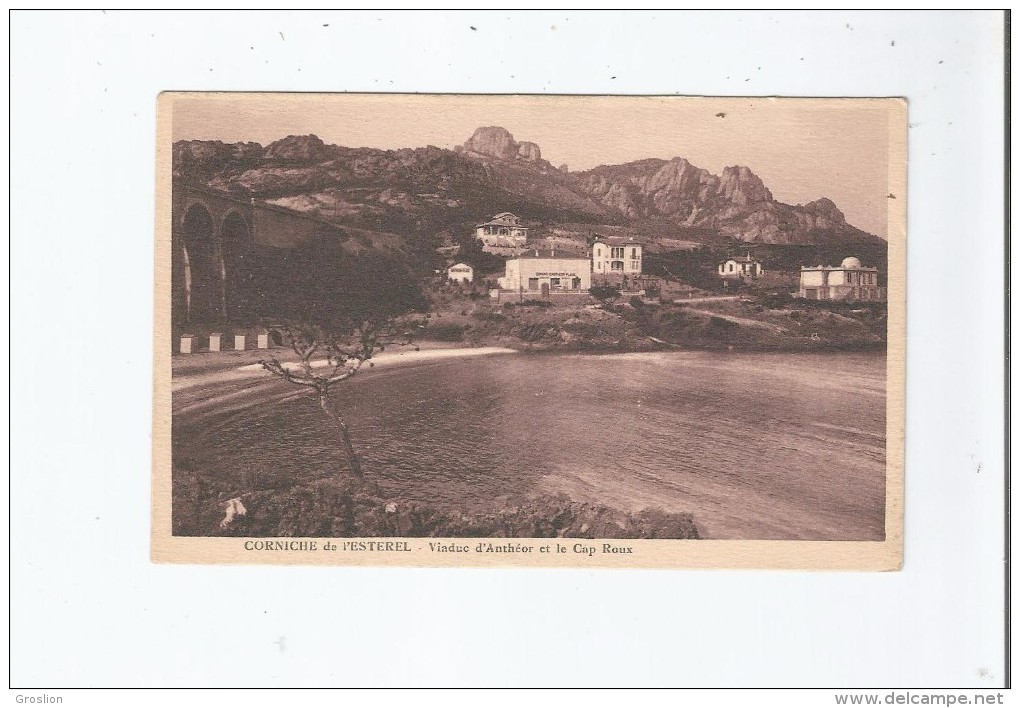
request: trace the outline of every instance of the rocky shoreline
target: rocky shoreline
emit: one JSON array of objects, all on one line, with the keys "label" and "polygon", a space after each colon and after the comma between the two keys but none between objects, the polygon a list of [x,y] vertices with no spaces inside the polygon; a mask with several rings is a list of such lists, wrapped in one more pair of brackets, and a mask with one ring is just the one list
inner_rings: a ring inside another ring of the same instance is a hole
[{"label": "rocky shoreline", "polygon": [[689,306],[682,304],[650,305],[638,301],[607,308],[539,306],[494,307],[488,303],[458,310],[451,308],[439,313],[422,336],[440,341],[472,346],[493,346],[527,352],[611,353],[678,350],[765,352],[880,351],[886,348],[886,316],[884,306],[842,311],[807,306],[772,310],[753,302],[728,302]]}]

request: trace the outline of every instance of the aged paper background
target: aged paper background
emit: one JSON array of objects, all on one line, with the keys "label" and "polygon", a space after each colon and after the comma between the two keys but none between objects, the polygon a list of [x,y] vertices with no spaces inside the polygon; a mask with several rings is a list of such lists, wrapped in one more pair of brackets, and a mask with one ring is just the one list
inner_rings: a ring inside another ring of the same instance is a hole
[{"label": "aged paper background", "polygon": [[[353,685],[832,686],[998,686],[1003,682],[1003,179],[1003,22],[999,13],[712,13],[507,13],[438,13],[405,17],[397,13],[15,13],[11,20],[11,474],[11,683],[24,686],[345,686]],[[169,90],[631,93],[705,95],[904,96],[909,100],[909,323],[904,566],[896,573],[644,571],[268,567],[151,563],[151,439],[154,133],[157,94]],[[40,325],[74,348],[39,345]],[[91,694],[108,706],[131,696]],[[279,701],[263,691],[252,700]]]}]

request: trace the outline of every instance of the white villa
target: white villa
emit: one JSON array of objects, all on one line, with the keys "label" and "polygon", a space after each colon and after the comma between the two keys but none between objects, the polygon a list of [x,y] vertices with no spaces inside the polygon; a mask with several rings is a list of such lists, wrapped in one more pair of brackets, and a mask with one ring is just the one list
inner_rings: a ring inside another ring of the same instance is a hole
[{"label": "white villa", "polygon": [[642,274],[642,258],[643,244],[632,237],[599,237],[592,246],[591,264],[592,272],[595,276],[618,275],[632,276]]}]

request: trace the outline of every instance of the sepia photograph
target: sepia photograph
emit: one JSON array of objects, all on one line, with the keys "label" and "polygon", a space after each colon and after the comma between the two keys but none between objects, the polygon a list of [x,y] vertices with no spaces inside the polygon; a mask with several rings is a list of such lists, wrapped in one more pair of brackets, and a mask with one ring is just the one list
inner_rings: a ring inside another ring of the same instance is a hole
[{"label": "sepia photograph", "polygon": [[310,551],[367,552],[400,562],[403,554],[512,560],[683,563],[666,548],[631,541],[736,541],[885,543],[884,561],[897,563],[901,496],[905,103],[901,100],[556,96],[253,94],[166,94],[160,100],[160,196],[157,311],[157,404],[169,418],[168,438],[157,434],[155,534],[183,539],[248,539],[232,546],[253,562],[282,557],[294,563]]}]

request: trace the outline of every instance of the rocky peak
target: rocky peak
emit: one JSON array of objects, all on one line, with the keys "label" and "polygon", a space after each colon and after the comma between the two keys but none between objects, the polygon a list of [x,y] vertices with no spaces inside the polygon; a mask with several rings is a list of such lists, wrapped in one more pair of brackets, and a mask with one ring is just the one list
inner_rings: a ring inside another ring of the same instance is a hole
[{"label": "rocky peak", "polygon": [[477,128],[472,136],[464,143],[464,152],[472,153],[504,160],[514,159],[518,153],[518,146],[511,133],[504,128],[495,126]]},{"label": "rocky peak", "polygon": [[831,200],[824,197],[808,203],[804,205],[805,209],[817,215],[823,216],[835,223],[840,224],[845,223],[845,216]]},{"label": "rocky peak", "polygon": [[522,160],[531,163],[543,163],[540,147],[536,143],[524,141],[520,142],[515,141],[513,135],[504,128],[495,126],[477,128],[473,135],[465,142],[460,151],[482,157],[493,158],[504,161]]},{"label": "rocky peak", "polygon": [[175,163],[197,163],[223,157],[232,148],[219,141],[205,141],[196,140],[192,141],[179,141],[174,144],[173,149]]},{"label": "rocky peak", "polygon": [[209,141],[195,140],[175,142],[173,146],[173,169],[175,174],[200,179],[209,177],[213,173],[229,165],[241,168],[252,167],[262,158],[263,148],[258,142],[241,142],[233,144],[225,144],[221,141]]},{"label": "rocky peak", "polygon": [[539,146],[533,142],[520,142],[518,145],[518,156],[526,160],[534,162],[540,161],[542,158]]},{"label": "rocky peak", "polygon": [[286,162],[313,163],[318,163],[328,158],[326,146],[321,139],[313,134],[300,136],[289,136],[270,144],[265,150],[264,156],[268,159]]},{"label": "rocky peak", "polygon": [[663,164],[655,174],[655,179],[659,181],[679,182],[702,171],[695,167],[685,158],[676,157]]},{"label": "rocky peak", "polygon": [[719,182],[718,193],[733,204],[744,206],[755,203],[773,201],[773,197],[760,178],[746,166],[729,166],[724,169]]}]

